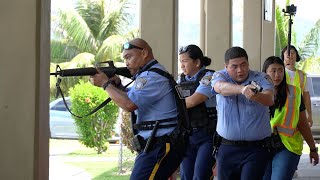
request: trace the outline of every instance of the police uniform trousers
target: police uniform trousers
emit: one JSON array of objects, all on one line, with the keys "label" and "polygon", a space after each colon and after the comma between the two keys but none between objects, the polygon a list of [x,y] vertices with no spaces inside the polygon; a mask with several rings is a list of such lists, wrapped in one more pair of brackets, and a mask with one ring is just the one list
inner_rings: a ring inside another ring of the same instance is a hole
[{"label": "police uniform trousers", "polygon": [[267,148],[265,148],[260,145],[249,144],[247,145],[241,145],[223,144],[223,142],[220,146],[216,156],[217,158],[218,180],[262,180],[265,172],[266,167],[271,156]]},{"label": "police uniform trousers", "polygon": [[131,180],[166,180],[174,173],[181,163],[183,154],[181,152],[177,152],[168,141],[167,143],[163,142],[164,143],[158,143],[154,144],[152,149],[146,153],[142,151],[136,158],[130,179]]},{"label": "police uniform trousers", "polygon": [[208,180],[213,176],[212,168],[214,164],[214,158],[212,157],[213,145],[213,136],[208,134],[206,128],[193,128],[193,134],[189,138],[189,144],[188,144],[185,156],[180,166],[180,174],[182,180]]}]

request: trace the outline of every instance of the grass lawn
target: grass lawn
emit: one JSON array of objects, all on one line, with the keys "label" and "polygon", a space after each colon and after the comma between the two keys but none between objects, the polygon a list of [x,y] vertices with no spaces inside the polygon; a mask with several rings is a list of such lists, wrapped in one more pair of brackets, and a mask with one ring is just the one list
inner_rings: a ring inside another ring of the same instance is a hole
[{"label": "grass lawn", "polygon": [[90,174],[93,180],[120,179],[129,179],[129,178],[135,155],[130,152],[126,147],[123,147],[122,173],[119,175],[119,157],[120,145],[116,144],[110,144],[107,151],[101,154],[97,154],[95,150],[84,146],[79,141],[75,140],[64,140],[50,139],[50,154],[59,153],[59,158],[63,163],[78,167],[84,170]]},{"label": "grass lawn", "polygon": [[[122,172],[123,173],[119,174],[119,152],[120,146],[118,145],[111,144],[106,152],[100,154],[96,154],[95,150],[86,147],[76,140],[62,140],[50,139],[50,154],[57,152],[62,154],[54,155],[59,157],[59,159],[64,163],[81,168],[90,174],[93,180],[111,180],[115,179],[120,180],[125,180],[129,179],[134,160],[136,155],[131,153],[126,147],[123,147],[123,157]],[[303,154],[309,154],[309,148],[306,142],[303,146]],[[60,153],[65,151],[66,153]],[[319,144],[316,145],[319,146]]]},{"label": "grass lawn", "polygon": [[90,173],[90,174],[93,178],[93,180],[115,180],[113,179],[121,180],[125,180],[129,179],[130,175],[131,174],[126,173],[123,175],[118,172],[119,170],[117,162],[67,162],[67,163],[81,168]]}]

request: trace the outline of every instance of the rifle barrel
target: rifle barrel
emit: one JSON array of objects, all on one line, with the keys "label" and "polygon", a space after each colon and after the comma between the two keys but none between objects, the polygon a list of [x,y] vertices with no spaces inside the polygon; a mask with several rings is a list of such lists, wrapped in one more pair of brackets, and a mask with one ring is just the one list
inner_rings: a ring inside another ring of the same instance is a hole
[{"label": "rifle barrel", "polygon": [[[62,77],[79,76],[91,76],[96,74],[97,72],[97,71],[95,67],[90,67],[86,68],[82,68],[68,69],[60,70],[56,72],[52,73],[49,74],[57,76],[58,75]],[[132,77],[129,70],[125,67],[116,68],[114,67],[100,67],[100,70],[104,72],[108,77],[111,77],[115,75],[115,74],[130,78]]]}]

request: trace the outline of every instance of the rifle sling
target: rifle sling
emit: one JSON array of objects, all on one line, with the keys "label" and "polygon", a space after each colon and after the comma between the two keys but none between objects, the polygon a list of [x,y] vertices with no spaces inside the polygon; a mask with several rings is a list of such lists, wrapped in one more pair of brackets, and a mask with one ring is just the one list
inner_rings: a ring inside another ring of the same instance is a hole
[{"label": "rifle sling", "polygon": [[[59,84],[57,84],[56,87],[57,87],[57,91],[60,93],[64,103],[68,111],[74,116],[79,118],[83,118],[89,116],[93,114],[106,105],[112,100],[110,97],[108,98],[93,110],[89,113],[82,116],[77,115],[72,112],[68,106],[65,100],[64,94],[63,93],[61,89]],[[125,86],[124,85],[124,89],[132,83],[134,81],[132,81]]]}]

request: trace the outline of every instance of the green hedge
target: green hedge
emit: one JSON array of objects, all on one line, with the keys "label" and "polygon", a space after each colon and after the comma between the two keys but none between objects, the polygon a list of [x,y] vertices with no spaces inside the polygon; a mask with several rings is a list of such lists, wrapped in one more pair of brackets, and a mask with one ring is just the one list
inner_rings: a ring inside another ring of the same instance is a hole
[{"label": "green hedge", "polygon": [[[81,136],[80,141],[82,143],[87,147],[94,148],[97,152],[99,154],[107,150],[108,144],[107,139],[111,137],[112,131],[117,120],[118,111],[118,107],[112,101],[95,113],[89,116],[81,118],[74,117],[78,130],[78,132]],[[108,94],[101,88],[93,86],[91,83],[87,82],[79,81],[81,82],[70,89],[71,105],[72,112],[77,115],[82,116],[89,113],[104,101],[108,98]]]}]

